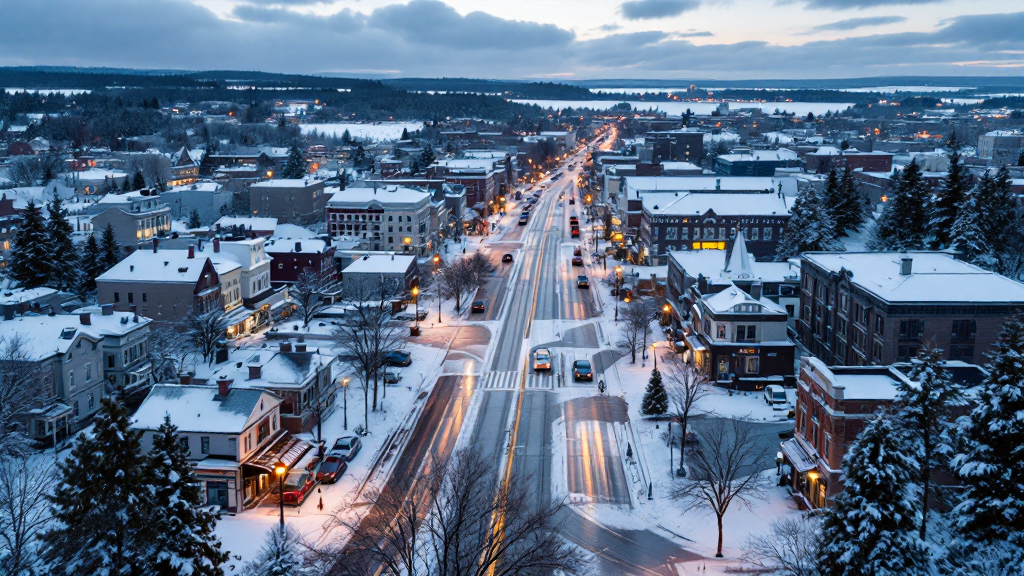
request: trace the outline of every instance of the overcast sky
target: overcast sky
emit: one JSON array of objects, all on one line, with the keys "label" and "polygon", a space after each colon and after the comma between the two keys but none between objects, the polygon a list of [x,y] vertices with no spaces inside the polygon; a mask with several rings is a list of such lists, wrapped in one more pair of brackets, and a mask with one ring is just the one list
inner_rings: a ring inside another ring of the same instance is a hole
[{"label": "overcast sky", "polygon": [[176,69],[222,69],[394,76],[565,79],[619,78],[658,79],[837,78],[892,75],[1021,75],[1024,71],[1024,2],[1020,0],[324,0],[0,0],[0,65],[62,65]]}]

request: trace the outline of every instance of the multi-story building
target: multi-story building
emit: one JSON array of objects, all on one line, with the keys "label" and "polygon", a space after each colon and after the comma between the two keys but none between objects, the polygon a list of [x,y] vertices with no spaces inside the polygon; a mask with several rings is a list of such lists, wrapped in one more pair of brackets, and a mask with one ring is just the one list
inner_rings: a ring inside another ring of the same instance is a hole
[{"label": "multi-story building", "polygon": [[418,268],[416,256],[406,255],[365,255],[352,261],[342,272],[345,298],[351,300],[369,300],[374,293],[379,293],[383,285],[388,284],[384,289],[405,293],[418,283]]},{"label": "multi-story building", "polygon": [[282,463],[290,470],[312,448],[310,444],[291,435],[282,425],[281,411],[282,399],[273,393],[264,389],[237,386],[229,379],[222,379],[209,385],[156,384],[134,415],[132,428],[141,431],[142,450],[149,451],[166,416],[177,427],[179,440],[188,451],[197,479],[203,490],[206,504],[219,506],[225,513],[234,514],[255,507],[277,487],[274,471],[275,464]]},{"label": "multi-story building", "polygon": [[332,290],[341,290],[337,284],[337,268],[334,261],[336,248],[330,241],[318,239],[282,237],[274,236],[265,243],[265,251],[273,261],[270,268],[271,285],[276,288],[295,283],[303,272],[309,271],[316,272],[326,287]]},{"label": "multi-story building", "polygon": [[951,253],[922,251],[902,253],[812,252],[801,256],[801,312],[797,327],[798,337],[810,352],[829,365],[885,365],[914,358],[925,345],[941,348],[948,359],[979,363],[996,340],[1005,320],[1024,308],[1024,285],[957,259]]},{"label": "multi-story building", "polygon": [[731,176],[747,176],[770,177],[774,175],[776,168],[783,168],[797,166],[799,162],[797,153],[788,149],[764,150],[737,149],[728,154],[719,155],[715,162],[715,170],[720,174]]},{"label": "multi-story building", "polygon": [[249,206],[254,216],[276,218],[279,222],[306,225],[320,221],[327,199],[325,195],[325,184],[322,180],[302,179],[275,179],[254,183],[249,186]]},{"label": "multi-story building", "polygon": [[699,163],[703,156],[704,132],[685,128],[681,129],[648,132],[644,139],[644,156],[650,153],[650,157],[644,159],[652,161],[681,161],[693,163]]},{"label": "multi-story building", "polygon": [[807,172],[826,173],[833,168],[841,172],[847,168],[852,172],[858,170],[866,172],[891,172],[892,166],[893,154],[886,152],[862,152],[853,148],[842,150],[832,147],[820,147],[814,152],[806,154],[805,159]]},{"label": "multi-story building", "polygon": [[80,318],[81,329],[102,338],[103,368],[108,393],[119,391],[130,392],[151,384],[152,364],[149,358],[148,343],[151,320],[132,312],[115,312],[111,303],[100,306],[91,306],[82,308],[76,311]]},{"label": "multi-story building", "polygon": [[170,160],[170,170],[171,174],[167,184],[168,187],[184,186],[189,186],[198,181],[199,171],[200,166],[205,151],[200,149],[190,150],[184,146],[176,153],[171,155]]},{"label": "multi-story building", "polygon": [[681,192],[641,194],[642,212],[636,258],[654,265],[665,262],[670,251],[703,250],[725,250],[727,243],[734,238],[738,228],[745,235],[749,252],[757,258],[766,258],[773,255],[790,217],[790,209],[793,199],[777,191],[758,193],[723,193],[717,192],[697,193]]},{"label": "multi-story building", "polygon": [[29,389],[30,409],[17,415],[32,438],[41,442],[59,440],[83,426],[99,408],[100,400],[104,394],[104,336],[91,326],[89,313],[79,315],[39,315],[31,314],[13,317],[0,323],[0,337],[5,342],[6,351],[14,362],[23,366],[18,372]]},{"label": "multi-story building", "polygon": [[[8,198],[7,194],[3,193],[0,197],[0,268],[6,268],[9,259],[11,247],[15,234],[16,229],[20,224],[22,219],[21,212],[22,206],[16,205],[16,198]],[[25,204],[22,202],[18,202],[17,204]]]},{"label": "multi-story building", "polygon": [[[802,508],[820,508],[832,506],[836,495],[843,491],[841,465],[846,453],[866,426],[884,410],[890,408],[900,395],[898,385],[915,385],[907,376],[909,365],[876,366],[869,367],[829,366],[813,356],[804,356],[801,361],[797,384],[794,438],[782,443],[782,484],[790,487],[794,498]],[[951,378],[967,386],[977,385],[986,373],[978,366],[955,361],[946,363],[946,369]],[[966,403],[952,406],[954,413],[967,411]],[[934,479],[941,484],[943,479],[939,476]]]},{"label": "multi-story building", "polygon": [[[271,277],[272,259],[267,255],[265,247],[266,239],[261,238],[224,240],[215,238],[205,246],[212,247],[211,259],[216,263],[218,259],[234,261],[238,266],[238,294],[235,296],[241,304],[227,314],[227,337],[232,338],[252,333],[271,322],[275,311],[285,305],[285,294],[283,290],[272,288]],[[222,292],[233,289],[223,287],[227,283],[222,276]]]},{"label": "multi-story building", "polygon": [[112,228],[117,242],[128,250],[134,250],[141,242],[145,242],[168,235],[171,230],[171,209],[160,197],[156,190],[143,189],[138,191],[119,194],[107,194],[89,209],[94,213],[91,220],[93,232],[99,238],[109,224]]},{"label": "multi-story building", "polygon": [[171,209],[171,216],[175,219],[188,219],[194,211],[198,214],[201,222],[205,225],[209,225],[223,216],[224,212],[231,208],[233,193],[216,182],[198,182],[169,189],[161,194],[161,198]]},{"label": "multi-story building", "polygon": [[978,158],[988,160],[990,166],[1016,165],[1024,150],[1024,133],[1019,130],[995,130],[979,136],[977,154]]},{"label": "multi-story building", "polygon": [[506,172],[502,164],[503,160],[495,158],[467,158],[463,159],[443,159],[436,162],[427,168],[427,177],[431,179],[442,179],[449,184],[465,186],[466,196],[468,206],[482,215],[487,211],[496,212],[498,208],[495,204],[495,200],[499,194]]},{"label": "multi-story building", "polygon": [[109,270],[97,278],[98,301],[102,304],[112,304],[116,311],[127,311],[134,306],[142,314],[158,322],[170,322],[183,319],[193,310],[201,313],[223,307],[220,278],[211,259],[201,253],[197,256],[195,247],[190,246],[187,250],[159,250],[159,242],[153,244],[153,251],[143,250],[135,251]]},{"label": "multi-story building", "polygon": [[379,188],[348,188],[333,194],[327,204],[326,215],[328,230],[332,237],[363,238],[373,251],[385,250],[423,255],[434,250],[437,244],[439,227],[432,220],[433,197],[429,192],[405,187]]}]

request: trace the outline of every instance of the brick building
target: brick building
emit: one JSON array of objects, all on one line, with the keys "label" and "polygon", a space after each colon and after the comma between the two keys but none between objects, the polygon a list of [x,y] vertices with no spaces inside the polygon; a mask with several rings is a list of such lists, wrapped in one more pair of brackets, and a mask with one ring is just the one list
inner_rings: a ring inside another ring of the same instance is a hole
[{"label": "brick building", "polygon": [[864,152],[851,148],[846,150],[842,150],[832,147],[819,147],[817,151],[806,154],[805,159],[806,172],[827,173],[834,167],[838,172],[848,168],[852,172],[858,170],[866,172],[891,172],[893,154],[886,152]]},{"label": "brick building", "polygon": [[810,352],[829,365],[886,365],[914,357],[927,344],[943,349],[947,359],[980,363],[997,338],[1004,320],[1024,307],[1024,285],[956,259],[949,253],[924,251],[904,253],[834,253],[816,252],[802,254],[801,272],[800,319],[797,323],[797,335]]}]

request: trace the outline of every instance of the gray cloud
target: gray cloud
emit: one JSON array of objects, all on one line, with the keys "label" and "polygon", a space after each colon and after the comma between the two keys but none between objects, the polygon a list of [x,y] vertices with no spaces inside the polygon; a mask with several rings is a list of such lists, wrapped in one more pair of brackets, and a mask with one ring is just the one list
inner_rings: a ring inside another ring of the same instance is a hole
[{"label": "gray cloud", "polygon": [[686,11],[695,9],[700,6],[701,0],[630,0],[623,3],[620,7],[621,12],[624,17],[631,20],[664,18],[677,16]]},{"label": "gray cloud", "polygon": [[873,26],[879,26],[906,21],[907,18],[900,16],[878,16],[876,17],[867,17],[846,19],[813,27],[805,33],[812,33],[826,31],[844,31]]},{"label": "gray cloud", "polygon": [[672,33],[672,36],[678,38],[705,37],[711,37],[715,35],[709,31],[696,31],[692,30],[682,32]]},{"label": "gray cloud", "polygon": [[705,36],[704,31],[615,33],[585,41],[558,27],[498,18],[479,12],[461,15],[437,0],[419,0],[378,9],[368,15],[346,10],[327,17],[306,15],[265,4],[238,8],[227,20],[206,9],[182,0],[113,0],[25,2],[20,0],[0,0],[0,65],[33,65],[102,66],[166,69],[226,69],[302,73],[345,72],[365,74],[507,78],[539,77],[570,71],[580,78],[809,78],[896,75],[955,75],[1020,73],[1010,66],[1024,65],[1024,13],[963,16],[949,20],[933,32],[879,34],[785,46],[756,42],[694,45],[688,37]]},{"label": "gray cloud", "polygon": [[844,9],[859,9],[900,4],[904,5],[919,4],[932,4],[948,1],[946,0],[807,0],[807,6],[814,8],[822,8],[839,10]]}]

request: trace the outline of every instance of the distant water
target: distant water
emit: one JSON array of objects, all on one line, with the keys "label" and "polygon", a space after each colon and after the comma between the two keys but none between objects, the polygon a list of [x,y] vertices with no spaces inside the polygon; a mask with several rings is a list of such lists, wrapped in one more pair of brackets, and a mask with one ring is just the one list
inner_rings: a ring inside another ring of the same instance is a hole
[{"label": "distant water", "polygon": [[[809,112],[820,116],[829,111],[838,112],[846,110],[852,103],[761,102],[728,102],[730,109],[752,109],[759,108],[766,113],[772,113],[777,109],[782,112],[793,113],[799,116],[806,116]],[[633,108],[644,111],[652,109],[672,115],[682,115],[689,109],[694,115],[709,115],[720,106],[718,102],[696,102],[674,101],[669,102],[627,101]],[[612,100],[593,101],[579,100],[540,100],[518,99],[512,101],[559,110],[566,108],[588,108],[596,110],[608,110],[621,102]]]},{"label": "distant water", "polygon": [[47,95],[58,93],[68,96],[76,94],[87,94],[92,92],[92,90],[86,89],[76,89],[72,88],[66,89],[36,89],[14,88],[3,88],[4,91],[11,94],[19,92],[24,92],[37,93]]}]

